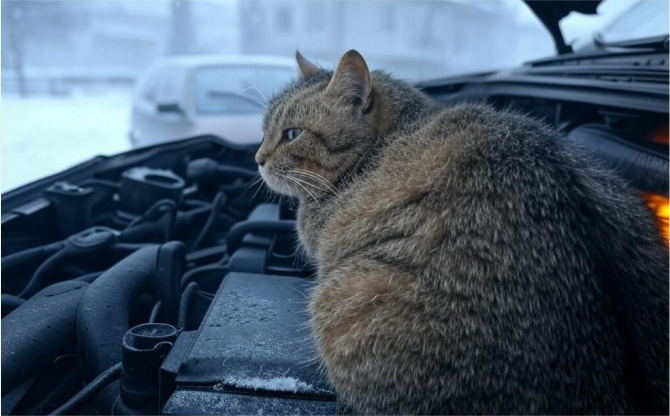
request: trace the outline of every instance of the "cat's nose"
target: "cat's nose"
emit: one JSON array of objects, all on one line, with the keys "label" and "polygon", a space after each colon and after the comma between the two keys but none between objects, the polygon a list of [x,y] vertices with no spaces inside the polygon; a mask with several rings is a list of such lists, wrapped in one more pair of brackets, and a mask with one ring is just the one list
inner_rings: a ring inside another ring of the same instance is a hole
[{"label": "cat's nose", "polygon": [[266,161],[266,158],[263,156],[257,154],[255,157],[255,159],[259,166],[263,167]]}]

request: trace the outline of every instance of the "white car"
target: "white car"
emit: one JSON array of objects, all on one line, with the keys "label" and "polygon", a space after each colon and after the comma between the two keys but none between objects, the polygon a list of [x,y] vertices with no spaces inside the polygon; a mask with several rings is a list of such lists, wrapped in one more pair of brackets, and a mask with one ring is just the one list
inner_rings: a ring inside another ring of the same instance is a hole
[{"label": "white car", "polygon": [[259,143],[262,139],[261,122],[267,100],[275,92],[297,76],[296,61],[287,57],[247,56],[183,56],[164,58],[151,67],[138,81],[133,99],[130,138],[134,148],[162,142],[206,134],[213,134],[239,144]]}]

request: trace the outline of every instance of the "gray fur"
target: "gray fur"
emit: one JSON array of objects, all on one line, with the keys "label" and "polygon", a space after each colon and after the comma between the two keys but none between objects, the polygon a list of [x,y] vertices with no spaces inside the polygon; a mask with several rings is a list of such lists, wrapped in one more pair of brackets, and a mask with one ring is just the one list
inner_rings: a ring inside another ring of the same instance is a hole
[{"label": "gray fur", "polygon": [[[263,177],[275,191],[299,197],[299,234],[306,251],[318,265],[319,281],[311,299],[312,327],[327,372],[341,402],[362,413],[391,414],[538,414],[668,413],[668,255],[653,217],[637,195],[617,177],[582,154],[554,130],[528,117],[476,105],[439,109],[422,93],[382,72],[373,71],[371,105],[364,106],[365,78],[358,76],[346,92],[328,86],[333,72],[311,71],[272,100],[264,121],[265,139],[257,155]],[[303,133],[290,143],[282,138],[283,130],[300,127]],[[358,65],[353,73],[360,73],[362,56],[350,51],[344,58]],[[296,168],[322,176],[297,173]]]}]

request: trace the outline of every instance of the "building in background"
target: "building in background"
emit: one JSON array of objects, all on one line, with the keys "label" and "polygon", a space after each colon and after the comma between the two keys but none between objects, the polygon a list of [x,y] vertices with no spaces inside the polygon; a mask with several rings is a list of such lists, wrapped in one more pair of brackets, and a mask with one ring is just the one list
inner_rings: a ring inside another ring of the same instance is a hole
[{"label": "building in background", "polygon": [[46,89],[53,93],[63,92],[72,83],[118,82],[131,83],[144,69],[161,56],[172,54],[234,54],[239,52],[236,2],[208,1],[143,0],[137,1],[103,0],[89,1],[61,1],[3,0],[2,5],[2,84],[5,91],[41,92]]},{"label": "building in background", "polygon": [[241,53],[292,55],[298,47],[306,57],[334,64],[345,50],[354,48],[360,51],[372,67],[391,69],[398,76],[413,80],[429,78],[454,73],[514,65],[527,58],[532,50],[537,57],[549,55],[554,51],[550,37],[539,23],[519,15],[519,7],[526,6],[503,1],[430,1],[426,2],[404,1],[275,1],[247,0],[239,3],[240,47]]},{"label": "building in background", "polygon": [[498,68],[517,64],[521,61],[552,54],[553,46],[548,34],[534,18],[521,18],[518,10],[526,8],[520,0],[496,1],[489,0],[413,1],[327,1],[196,0],[100,0],[78,1],[2,0],[2,79],[4,91],[66,93],[72,84],[110,82],[131,83],[140,72],[161,56],[179,54],[249,54],[293,56],[297,47],[308,57],[328,65],[336,63],[342,53],[351,48],[359,49],[373,68],[384,68],[412,81],[461,72]]}]

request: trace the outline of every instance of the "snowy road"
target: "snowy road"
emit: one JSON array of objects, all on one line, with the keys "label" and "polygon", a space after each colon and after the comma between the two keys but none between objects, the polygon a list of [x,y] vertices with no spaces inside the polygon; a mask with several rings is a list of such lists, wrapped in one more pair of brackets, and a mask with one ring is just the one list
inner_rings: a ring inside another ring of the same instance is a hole
[{"label": "snowy road", "polygon": [[128,138],[131,89],[117,89],[103,92],[74,92],[68,97],[32,96],[24,98],[8,94],[2,94],[0,133],[1,166],[0,189],[4,192],[47,175],[55,173],[98,155],[111,155],[130,149],[131,145]]}]

